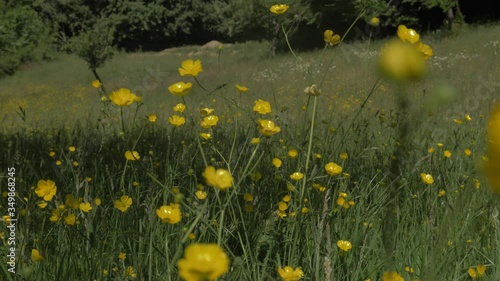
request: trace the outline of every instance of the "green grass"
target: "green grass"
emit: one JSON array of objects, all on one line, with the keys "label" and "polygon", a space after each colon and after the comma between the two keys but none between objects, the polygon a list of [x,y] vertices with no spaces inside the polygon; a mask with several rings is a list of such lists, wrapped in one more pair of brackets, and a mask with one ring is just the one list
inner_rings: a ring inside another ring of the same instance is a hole
[{"label": "green grass", "polygon": [[[288,265],[302,268],[305,280],[381,280],[384,271],[396,271],[407,280],[470,280],[467,269],[483,263],[487,268],[484,280],[498,280],[499,270],[497,202],[477,168],[486,152],[485,130],[489,111],[497,89],[499,43],[492,39],[500,30],[499,25],[470,28],[458,36],[441,38],[437,33],[422,39],[433,48],[434,55],[428,62],[431,71],[423,81],[398,87],[383,79],[376,70],[376,54],[387,41],[361,42],[343,45],[321,51],[299,54],[301,61],[285,54],[269,59],[266,44],[252,42],[227,46],[221,51],[201,51],[193,46],[156,53],[118,54],[99,71],[106,89],[130,88],[143,98],[143,104],[123,107],[125,131],[121,124],[120,110],[106,102],[101,102],[98,92],[90,84],[94,78],[84,62],[73,56],[65,55],[0,81],[1,143],[1,192],[7,191],[7,167],[16,168],[16,275],[5,272],[8,230],[2,228],[0,280],[131,280],[126,271],[130,265],[134,268],[137,280],[180,280],[176,264],[187,245],[194,243],[218,243],[230,257],[231,268],[220,280],[279,280],[277,268]],[[229,170],[234,178],[234,187],[226,191],[219,191],[207,185],[202,175],[205,165],[203,158],[213,167]],[[201,59],[204,68],[197,78],[208,90],[227,84],[209,96],[189,77],[180,77],[177,70],[186,58]],[[162,223],[156,215],[156,209],[174,202],[179,203],[183,216],[181,222],[173,225]],[[38,206],[41,200],[34,191],[38,181],[49,179],[56,183],[57,193],[44,209]],[[217,126],[203,131],[200,126],[202,106],[213,108],[220,120]],[[282,131],[268,138],[260,135],[256,122],[258,118],[272,119]],[[322,81],[313,134],[310,133],[315,100],[304,93],[304,87]],[[182,99],[169,93],[168,86],[179,81],[193,82],[193,91]],[[93,205],[89,213],[70,209],[66,196],[70,194]],[[274,111],[261,117],[251,109],[257,99],[269,100]],[[131,197],[134,203],[124,214],[113,206],[122,194]],[[334,162],[343,167],[343,174],[329,176],[323,168],[327,162]],[[172,114],[185,115],[187,124],[175,129],[167,121]],[[287,195],[292,196],[284,219],[277,216],[278,204]],[[339,205],[340,192],[347,193],[354,204],[347,209]],[[137,150],[142,157],[137,161],[127,161],[124,156],[126,150]],[[50,222],[52,211],[65,204],[61,221]],[[336,244],[338,240],[349,240],[353,248],[343,254]],[[428,186],[420,180],[420,173],[432,174],[435,182]],[[41,262],[31,261],[31,249],[38,249],[44,258]],[[172,108],[184,100],[188,108],[183,114],[175,113]],[[64,219],[70,212],[78,216],[78,224],[68,225]],[[410,105],[404,111],[398,105],[398,95],[404,95]],[[201,201],[194,196],[200,183],[208,197]],[[298,171],[305,173],[305,180],[293,181],[288,175]],[[206,141],[197,136],[202,131],[212,132],[213,139]],[[239,94],[234,84],[246,85],[251,91]],[[5,197],[0,204],[0,214],[6,214],[8,205]],[[459,126],[453,119],[463,119],[466,113],[473,118]],[[271,164],[274,157],[282,159],[283,165],[278,169]],[[159,120],[152,124],[145,117],[155,113]],[[251,204],[243,200],[245,192],[254,196]],[[287,156],[290,149],[298,149],[297,158]],[[261,136],[259,145],[250,144],[250,139]],[[124,261],[117,259],[120,252],[128,254]],[[160,70],[158,81],[149,73]],[[443,157],[444,150],[451,151],[451,158]],[[324,187],[324,192],[314,188],[314,183]],[[464,155],[464,148],[473,151],[470,156]],[[192,241],[187,237],[191,232],[197,236]],[[349,154],[347,160],[340,157],[342,152]],[[409,131],[401,136],[405,123]],[[101,205],[94,204],[97,197],[103,201]],[[19,116],[19,105],[26,112]]]}]

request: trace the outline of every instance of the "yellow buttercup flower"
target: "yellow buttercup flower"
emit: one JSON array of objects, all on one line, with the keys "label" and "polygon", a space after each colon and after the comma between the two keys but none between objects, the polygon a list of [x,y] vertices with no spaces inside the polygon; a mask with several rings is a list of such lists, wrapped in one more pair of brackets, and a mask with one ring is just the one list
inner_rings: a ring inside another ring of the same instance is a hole
[{"label": "yellow buttercup flower", "polygon": [[260,133],[265,136],[269,137],[281,131],[280,127],[276,126],[274,122],[269,120],[266,120],[258,119],[258,128]]},{"label": "yellow buttercup flower", "polygon": [[250,143],[252,144],[256,144],[260,143],[260,138],[252,138]]},{"label": "yellow buttercup flower", "polygon": [[380,21],[378,17],[372,17],[369,22],[369,24],[375,27],[379,25],[380,23]]},{"label": "yellow buttercup flower", "polygon": [[173,110],[176,112],[183,113],[186,108],[186,106],[182,103],[177,104],[176,106],[174,106]]},{"label": "yellow buttercup flower", "polygon": [[71,152],[75,152],[76,151],[76,147],[74,146],[69,146],[68,150]]},{"label": "yellow buttercup flower", "polygon": [[202,67],[201,62],[200,60],[193,61],[192,59],[184,60],[181,64],[181,68],[178,69],[180,75],[183,76],[194,76],[194,77],[198,75],[198,73],[203,71]]},{"label": "yellow buttercup flower", "polygon": [[60,221],[61,217],[61,213],[58,209],[55,209],[51,210],[51,217],[48,219],[52,222],[56,222]]},{"label": "yellow buttercup flower", "polygon": [[87,213],[91,210],[92,210],[91,204],[87,202],[85,203],[80,203],[79,205],[79,209],[84,212]]},{"label": "yellow buttercup flower", "polygon": [[293,180],[297,181],[301,180],[304,176],[304,174],[299,172],[294,172],[294,173],[290,175],[290,178]]},{"label": "yellow buttercup flower", "polygon": [[477,265],[476,268],[472,267],[468,269],[468,273],[470,277],[474,279],[480,277],[484,276],[486,270],[486,266],[482,265]]},{"label": "yellow buttercup flower", "polygon": [[169,118],[168,120],[170,124],[176,127],[179,127],[185,124],[185,118],[181,116],[175,115],[174,115],[170,117]]},{"label": "yellow buttercup flower", "polygon": [[173,95],[182,96],[183,96],[189,93],[192,87],[192,83],[190,82],[187,83],[183,82],[178,82],[169,86],[168,89]]},{"label": "yellow buttercup flower", "polygon": [[255,106],[254,104],[253,110],[258,113],[264,115],[272,112],[271,106],[269,102],[259,99],[255,101]]},{"label": "yellow buttercup flower", "polygon": [[274,14],[282,14],[286,12],[289,8],[289,6],[285,4],[277,4],[270,7],[270,12]]},{"label": "yellow buttercup flower", "polygon": [[419,41],[415,44],[418,50],[423,54],[425,59],[426,59],[430,58],[433,54],[432,48],[428,45],[424,44]]},{"label": "yellow buttercup flower", "polygon": [[207,129],[211,127],[216,126],[219,120],[218,116],[214,115],[210,115],[205,117],[204,117],[201,123],[201,126],[205,129]]},{"label": "yellow buttercup flower", "polygon": [[325,170],[329,175],[334,176],[339,174],[342,173],[342,167],[337,164],[333,162],[330,162],[325,165]]},{"label": "yellow buttercup flower", "polygon": [[434,179],[433,179],[432,175],[424,173],[421,173],[420,175],[422,182],[428,185],[432,184],[434,183]]},{"label": "yellow buttercup flower", "polygon": [[451,153],[449,150],[446,150],[443,152],[443,156],[447,158],[450,158],[452,154]]},{"label": "yellow buttercup flower", "polygon": [[298,151],[296,149],[292,149],[288,151],[288,156],[291,158],[296,158],[298,155]]},{"label": "yellow buttercup flower", "polygon": [[150,114],[152,115],[148,115],[148,121],[152,123],[155,123],[157,120],[157,116],[154,114]]},{"label": "yellow buttercup flower", "polygon": [[304,273],[300,268],[294,268],[290,266],[286,266],[283,268],[278,268],[278,273],[282,281],[297,281],[301,279],[303,277]]},{"label": "yellow buttercup flower", "polygon": [[214,109],[210,108],[202,108],[200,111],[201,114],[205,116],[212,115],[214,113]]},{"label": "yellow buttercup flower", "polygon": [[44,257],[40,255],[39,251],[36,249],[32,249],[31,253],[31,257],[32,261],[37,262],[43,261]]},{"label": "yellow buttercup flower", "polygon": [[64,219],[65,223],[68,225],[75,225],[76,221],[76,216],[72,213],[68,214]]},{"label": "yellow buttercup flower", "polygon": [[404,42],[410,43],[412,44],[416,43],[420,40],[420,36],[415,30],[407,28],[405,25],[399,25],[398,27],[397,34],[400,39]]},{"label": "yellow buttercup flower", "polygon": [[199,190],[195,192],[195,195],[197,199],[202,200],[206,199],[207,195],[207,192],[206,192],[202,190]]},{"label": "yellow buttercup flower", "polygon": [[132,204],[133,202],[132,198],[131,198],[126,195],[124,195],[114,202],[114,207],[122,212],[124,212],[128,210]]},{"label": "yellow buttercup flower", "polygon": [[382,73],[391,78],[398,81],[409,81],[416,80],[424,76],[427,71],[427,67],[424,55],[413,46],[409,44],[401,42],[400,40],[392,40],[389,44],[384,47],[379,56],[378,64]]},{"label": "yellow buttercup flower", "polygon": [[352,249],[352,245],[349,241],[345,240],[338,240],[337,243],[337,247],[341,250],[345,252],[346,252]]},{"label": "yellow buttercup flower", "polygon": [[188,245],[184,252],[184,257],[177,262],[177,265],[179,269],[179,276],[186,281],[199,281],[206,280],[213,281],[221,276],[229,270],[229,258],[222,248],[216,244],[206,244],[196,243]]},{"label": "yellow buttercup flower", "polygon": [[127,277],[128,276],[129,276],[134,279],[134,278],[138,277],[137,276],[134,270],[133,266],[128,266],[126,270]]},{"label": "yellow buttercup flower", "polygon": [[341,39],[340,35],[336,34],[331,30],[326,30],[324,33],[324,41],[330,45],[332,46],[340,43]]},{"label": "yellow buttercup flower", "polygon": [[125,154],[125,158],[130,161],[135,161],[140,159],[140,156],[138,152],[136,151],[126,151]]},{"label": "yellow buttercup flower", "polygon": [[140,98],[131,92],[129,89],[125,88],[120,88],[119,90],[115,91],[112,92],[109,97],[110,99],[115,105],[120,106],[127,106],[133,103],[134,102],[138,102]]},{"label": "yellow buttercup flower", "polygon": [[273,158],[272,161],[273,165],[277,168],[280,168],[282,164],[282,161],[278,158]]},{"label": "yellow buttercup flower", "polygon": [[93,82],[91,83],[94,88],[98,88],[102,85],[100,81],[98,80],[93,80],[95,81],[91,81]]},{"label": "yellow buttercup flower", "polygon": [[393,272],[384,272],[382,279],[382,281],[405,281],[403,277],[396,272],[392,271]]},{"label": "yellow buttercup flower", "polygon": [[242,86],[238,84],[236,84],[235,87],[237,91],[241,92],[245,92],[249,91],[249,88],[248,88],[244,86]]},{"label": "yellow buttercup flower", "polygon": [[464,149],[463,153],[464,153],[465,156],[470,156],[472,153],[473,152],[469,149]]},{"label": "yellow buttercup flower", "polygon": [[181,221],[182,215],[178,204],[170,204],[169,206],[165,206],[165,205],[162,206],[158,209],[156,211],[157,216],[162,220],[162,222],[171,224],[175,224]]},{"label": "yellow buttercup flower", "polygon": [[56,193],[57,192],[57,188],[54,181],[49,180],[39,180],[37,184],[37,188],[35,190],[35,194],[36,192],[37,196],[43,198],[43,200],[47,201],[51,201],[53,197]]},{"label": "yellow buttercup flower", "polygon": [[125,254],[127,253],[121,252],[120,252],[118,256],[118,260],[119,259],[123,261],[125,260],[127,255]]},{"label": "yellow buttercup flower", "polygon": [[228,170],[222,169],[217,169],[217,170],[212,166],[207,166],[202,174],[202,175],[205,179],[208,185],[221,190],[225,190],[232,187],[233,183],[233,178]]},{"label": "yellow buttercup flower", "polygon": [[200,133],[200,135],[203,139],[208,140],[212,138],[212,135],[209,133]]}]

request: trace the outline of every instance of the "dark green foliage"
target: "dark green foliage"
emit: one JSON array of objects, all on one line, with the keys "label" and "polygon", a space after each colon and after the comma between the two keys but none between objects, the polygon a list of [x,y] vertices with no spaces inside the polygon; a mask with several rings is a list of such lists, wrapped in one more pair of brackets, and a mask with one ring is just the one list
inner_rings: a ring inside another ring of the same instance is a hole
[{"label": "dark green foliage", "polygon": [[50,54],[52,41],[53,37],[51,28],[44,23],[44,22],[32,8],[25,6],[16,7],[7,9],[8,5],[4,2],[0,2],[0,77],[6,75],[11,75],[22,63],[33,60],[37,60],[46,57]]}]

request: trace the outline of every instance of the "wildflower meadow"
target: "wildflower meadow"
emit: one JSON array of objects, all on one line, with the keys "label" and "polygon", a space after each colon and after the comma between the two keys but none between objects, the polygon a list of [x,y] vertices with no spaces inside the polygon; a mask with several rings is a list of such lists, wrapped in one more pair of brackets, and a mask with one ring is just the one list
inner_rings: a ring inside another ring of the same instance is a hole
[{"label": "wildflower meadow", "polygon": [[262,42],[219,44],[212,48],[188,46],[157,52],[118,53],[104,64],[67,54],[0,80],[1,145],[0,174],[0,281],[27,280],[176,280],[199,281],[228,280],[397,281],[500,280],[500,222],[499,213],[500,173],[499,25],[474,26],[451,36],[431,33],[424,35],[410,26],[400,25],[391,37],[376,40],[372,38],[381,23],[377,16],[366,22],[368,40],[343,42],[360,17],[341,35],[334,28],[318,31],[318,40],[325,43],[322,50],[298,52],[290,42],[285,18],[290,17],[288,4],[276,4],[266,10],[277,21],[288,51],[268,58],[269,44]]}]

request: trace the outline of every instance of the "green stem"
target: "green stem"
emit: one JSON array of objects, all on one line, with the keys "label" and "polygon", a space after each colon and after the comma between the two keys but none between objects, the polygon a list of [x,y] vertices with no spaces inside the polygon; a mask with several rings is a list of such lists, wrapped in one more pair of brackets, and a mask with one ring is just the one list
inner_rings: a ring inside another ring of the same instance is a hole
[{"label": "green stem", "polygon": [[285,37],[285,40],[290,51],[294,57],[298,60],[300,60],[297,55],[296,55],[291,47],[288,37],[287,33],[286,33],[284,28],[282,23],[281,25],[281,29]]}]

